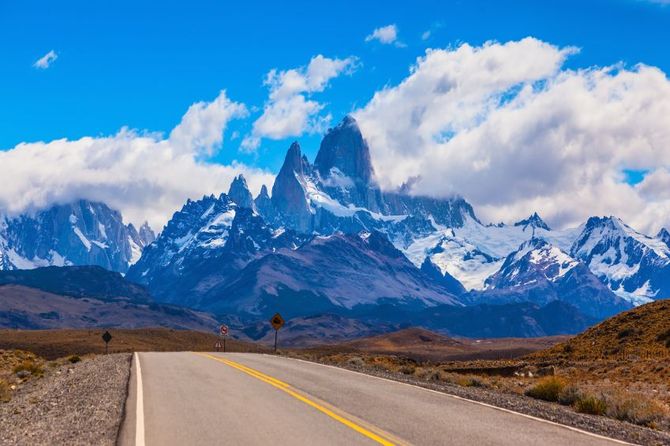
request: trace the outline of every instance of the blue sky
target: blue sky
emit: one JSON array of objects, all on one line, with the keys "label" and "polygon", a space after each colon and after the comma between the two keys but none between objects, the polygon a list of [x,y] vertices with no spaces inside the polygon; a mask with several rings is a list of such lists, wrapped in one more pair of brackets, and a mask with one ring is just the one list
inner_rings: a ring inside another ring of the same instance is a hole
[{"label": "blue sky", "polygon": [[[284,69],[303,66],[315,55],[344,58],[355,55],[361,64],[355,73],[332,80],[330,88],[315,95],[336,120],[354,108],[364,105],[379,88],[397,83],[408,74],[408,68],[428,47],[443,48],[466,42],[477,46],[488,40],[507,41],[533,36],[561,47],[569,45],[580,47],[582,52],[568,59],[567,68],[609,65],[621,61],[628,65],[644,62],[670,73],[670,7],[651,2],[631,0],[599,1],[487,1],[337,2],[219,2],[215,1],[161,2],[116,1],[112,2],[4,2],[0,8],[1,71],[0,148],[9,149],[21,142],[113,134],[122,126],[169,133],[192,102],[212,99],[225,88],[230,99],[261,108],[268,94],[262,79],[271,68]],[[257,113],[230,124],[223,150],[215,158],[223,163],[235,159],[277,171],[291,137],[281,141],[264,140],[259,151],[250,155],[237,151],[241,139],[228,141],[234,129],[245,135]],[[363,41],[375,28],[394,23],[404,47]],[[318,147],[319,135],[304,135],[298,138],[311,159]],[[46,70],[34,69],[33,63],[52,49],[59,58]],[[432,37],[424,41],[420,36],[429,29]]]},{"label": "blue sky", "polygon": [[638,229],[652,231],[670,224],[670,25],[669,0],[513,1],[312,2],[122,1],[6,2],[0,3],[0,164],[6,177],[0,192],[0,212],[17,213],[79,198],[104,201],[135,223],[149,222],[158,229],[186,199],[226,191],[233,176],[243,171],[254,193],[264,184],[270,186],[290,143],[297,138],[312,161],[330,115],[332,125],[352,111],[367,138],[380,185],[389,190],[412,178],[412,193],[443,197],[458,194],[470,201],[483,221],[516,221],[537,211],[553,227],[576,226],[592,215],[618,215]]}]

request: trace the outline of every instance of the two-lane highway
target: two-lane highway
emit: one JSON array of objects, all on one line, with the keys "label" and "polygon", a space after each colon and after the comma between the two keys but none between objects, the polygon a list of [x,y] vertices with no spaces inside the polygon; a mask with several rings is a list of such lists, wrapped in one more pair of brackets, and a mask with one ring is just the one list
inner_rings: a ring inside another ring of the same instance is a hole
[{"label": "two-lane highway", "polygon": [[568,445],[572,446],[613,445],[619,442],[511,412],[421,388],[322,365],[275,356],[250,354],[188,353],[141,353],[135,354],[125,418],[120,439],[124,445],[267,445],[373,445],[377,444],[456,445]]}]

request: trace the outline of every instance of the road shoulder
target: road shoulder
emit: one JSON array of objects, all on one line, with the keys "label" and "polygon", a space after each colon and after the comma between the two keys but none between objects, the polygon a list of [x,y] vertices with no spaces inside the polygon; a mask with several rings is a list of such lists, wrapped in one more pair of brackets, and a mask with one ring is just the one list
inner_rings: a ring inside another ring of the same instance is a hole
[{"label": "road shoulder", "polygon": [[9,402],[0,404],[0,444],[15,445],[19,444],[42,445],[64,444],[73,445],[114,445],[122,418],[130,367],[130,354],[111,354],[85,357],[79,362],[71,364],[66,362],[46,371],[43,377],[33,380],[24,388],[14,394]]},{"label": "road shoulder", "polygon": [[670,445],[670,437],[667,433],[604,417],[577,413],[566,407],[518,395],[503,393],[488,389],[475,387],[464,387],[446,383],[418,379],[399,373],[394,373],[384,370],[368,367],[362,367],[344,363],[333,364],[302,357],[282,356],[283,358],[317,364],[328,367],[332,367],[350,372],[401,383],[491,406],[495,408],[535,418],[600,436],[634,444],[665,445]]}]

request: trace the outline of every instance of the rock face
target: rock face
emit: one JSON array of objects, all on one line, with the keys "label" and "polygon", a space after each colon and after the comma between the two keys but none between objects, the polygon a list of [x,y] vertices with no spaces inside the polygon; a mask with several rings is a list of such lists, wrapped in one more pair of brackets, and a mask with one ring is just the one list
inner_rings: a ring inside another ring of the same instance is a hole
[{"label": "rock face", "polygon": [[230,186],[228,195],[232,201],[236,203],[239,207],[253,209],[251,210],[256,210],[255,203],[252,195],[248,188],[246,180],[242,174],[236,176]]},{"label": "rock face", "polygon": [[323,188],[332,196],[336,197],[340,202],[365,208],[373,212],[381,212],[385,210],[381,196],[381,192],[377,184],[368,146],[362,135],[357,123],[353,117],[347,115],[340,124],[328,132],[323,139],[313,167],[318,172]]},{"label": "rock face", "polygon": [[437,283],[439,283],[447,289],[451,293],[457,296],[465,293],[466,291],[462,284],[447,272],[443,273],[440,270],[435,264],[433,264],[429,257],[426,257],[420,268],[422,272],[432,279]]},{"label": "rock face", "polygon": [[298,143],[294,142],[290,147],[286,155],[285,160],[275,180],[272,190],[272,196],[271,201],[274,209],[286,219],[287,224],[293,227],[297,230],[308,232],[311,226],[311,213],[309,204],[306,197],[306,185],[304,164],[300,147]]},{"label": "rock face", "polygon": [[328,178],[335,168],[342,175],[350,179],[356,184],[367,186],[375,183],[374,173],[368,145],[364,139],[354,118],[347,115],[340,124],[326,134],[322,142],[317,156],[315,160],[315,167],[322,178]]},{"label": "rock face", "polygon": [[274,221],[276,217],[276,212],[274,208],[266,186],[262,185],[259,195],[255,198],[254,203],[257,210],[267,221]]},{"label": "rock face", "polygon": [[670,232],[666,231],[668,230],[664,228],[662,228],[657,235],[656,238],[663,242],[667,246],[670,248]]},{"label": "rock face", "polygon": [[0,225],[0,270],[23,269],[52,265],[58,266],[71,265],[98,265],[113,271],[126,272],[129,266],[140,258],[143,248],[155,237],[148,225],[144,225],[139,234],[132,225],[125,225],[120,213],[109,208],[105,204],[81,200],[74,203],[54,206],[31,215],[24,215],[12,218],[2,218]]}]

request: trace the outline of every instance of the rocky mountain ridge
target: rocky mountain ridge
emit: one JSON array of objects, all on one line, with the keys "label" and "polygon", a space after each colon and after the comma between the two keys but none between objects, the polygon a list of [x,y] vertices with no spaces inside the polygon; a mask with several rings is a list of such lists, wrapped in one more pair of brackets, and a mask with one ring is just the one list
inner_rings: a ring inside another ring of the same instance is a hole
[{"label": "rocky mountain ridge", "polygon": [[[562,333],[670,293],[670,234],[663,229],[655,238],[640,234],[614,217],[589,219],[582,227],[555,231],[536,213],[514,224],[483,225],[470,204],[460,196],[437,198],[413,194],[411,181],[395,191],[382,191],[378,185],[369,149],[354,118],[347,117],[325,135],[313,165],[294,141],[270,190],[265,184],[254,199],[242,174],[233,179],[228,192],[188,201],[176,212],[154,242],[148,230],[119,225],[121,217],[110,211],[122,237],[107,246],[101,261],[96,253],[78,257],[71,253],[63,258],[75,264],[101,263],[112,254],[142,251],[141,257],[129,255],[101,266],[126,273],[129,279],[147,286],[159,301],[210,311],[223,318],[252,321],[282,308],[286,314],[305,318],[324,312],[371,323],[417,320],[418,314],[442,307],[450,315],[486,314],[493,320],[503,320],[515,311],[537,314],[543,328],[524,327],[522,333]],[[104,245],[102,235],[77,222],[89,220],[70,210],[59,213],[70,243],[83,245],[87,253]],[[14,243],[6,220],[0,231],[0,261],[16,269]],[[565,321],[551,320],[550,307],[555,304]],[[44,262],[58,265],[59,257],[51,255]],[[77,205],[84,210],[93,205],[82,201]],[[479,312],[457,309],[482,306]],[[102,224],[105,234],[115,233]]]}]

